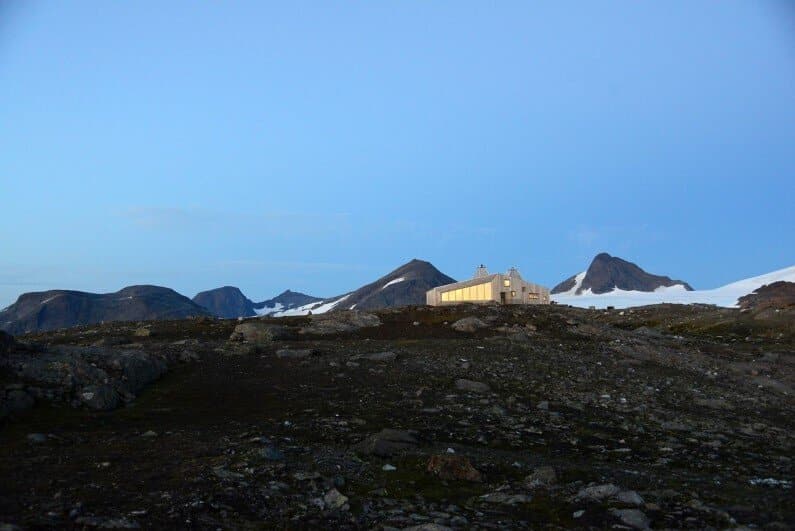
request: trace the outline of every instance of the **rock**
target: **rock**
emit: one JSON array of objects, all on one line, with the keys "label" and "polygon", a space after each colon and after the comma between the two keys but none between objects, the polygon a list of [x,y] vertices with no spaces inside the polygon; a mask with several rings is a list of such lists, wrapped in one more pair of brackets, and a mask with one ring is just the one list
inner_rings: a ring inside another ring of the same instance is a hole
[{"label": "rock", "polygon": [[333,509],[344,509],[344,507],[347,503],[349,498],[341,493],[336,489],[332,489],[324,495],[323,500],[328,508]]},{"label": "rock", "polygon": [[591,486],[580,490],[576,497],[579,499],[589,499],[599,501],[612,497],[619,493],[620,489],[616,486],[612,484],[602,484],[604,485]]},{"label": "rock", "polygon": [[121,399],[115,388],[109,384],[95,386],[86,386],[79,395],[79,397],[82,403],[92,409],[102,411],[109,411],[118,407]]},{"label": "rock", "polygon": [[455,387],[459,390],[470,392],[479,393],[488,393],[491,389],[489,385],[485,383],[464,379],[459,379],[455,381]]},{"label": "rock", "polygon": [[145,388],[150,383],[155,381],[167,372],[167,366],[164,360],[141,352],[133,351],[127,351],[115,357],[111,360],[111,365],[115,368],[121,369],[123,385],[124,388],[131,393],[136,394]]},{"label": "rock", "polygon": [[356,449],[361,453],[383,457],[389,457],[408,450],[417,449],[418,443],[415,432],[390,429],[383,429],[382,431],[369,437],[357,445]]},{"label": "rock", "polygon": [[462,480],[476,482],[482,481],[482,476],[480,472],[474,468],[468,458],[458,455],[445,454],[445,455],[432,455],[427,466],[426,470],[444,480]]},{"label": "rock", "polygon": [[434,523],[425,523],[419,525],[402,528],[401,527],[401,531],[453,531],[453,528],[445,526],[440,524]]},{"label": "rock", "polygon": [[284,459],[284,455],[281,451],[276,448],[272,446],[267,446],[267,447],[260,449],[258,453],[260,457],[267,460],[274,461],[280,461]]},{"label": "rock", "polygon": [[150,328],[142,327],[135,330],[133,335],[136,337],[149,337],[153,334]]},{"label": "rock", "polygon": [[549,402],[547,401],[542,401],[537,404],[537,409],[544,411],[548,411],[549,409]]},{"label": "rock", "polygon": [[158,436],[157,432],[156,432],[152,430],[148,430],[141,435],[141,437],[148,438],[155,438]]},{"label": "rock", "polygon": [[82,516],[75,519],[75,523],[81,526],[108,529],[137,529],[141,526],[136,522],[123,518],[111,518],[91,516]]},{"label": "rock", "polygon": [[371,361],[383,362],[387,362],[394,361],[397,356],[394,352],[387,351],[385,352],[381,352],[366,354],[362,355],[361,358]]},{"label": "rock", "polygon": [[468,317],[458,320],[450,326],[455,330],[461,332],[469,333],[473,333],[480,329],[488,327],[488,324],[481,320],[475,317]]},{"label": "rock", "polygon": [[347,332],[351,332],[363,328],[373,327],[382,325],[380,319],[374,314],[357,311],[344,311],[340,312],[332,312],[309,316],[311,320],[310,325],[299,329],[299,334],[324,335],[328,335]]},{"label": "rock", "polygon": [[398,469],[394,466],[390,464],[385,464],[382,468],[383,471],[394,471]]},{"label": "rock", "polygon": [[534,470],[534,472],[527,476],[524,481],[525,486],[530,489],[537,488],[548,488],[556,483],[557,479],[556,473],[554,468],[550,466],[543,466]]},{"label": "rock", "polygon": [[719,410],[726,409],[732,409],[728,403],[724,400],[720,399],[712,399],[698,398],[693,402],[697,405],[711,409]]},{"label": "rock", "polygon": [[28,442],[35,444],[42,444],[47,442],[47,436],[42,433],[31,433],[26,436]]},{"label": "rock", "polygon": [[282,338],[285,334],[285,330],[282,326],[259,322],[260,321],[246,321],[236,326],[230,336],[230,341],[243,341],[258,345],[268,344],[275,340]]},{"label": "rock", "polygon": [[504,505],[515,505],[519,503],[529,503],[532,501],[532,497],[521,494],[511,494],[500,492],[495,492],[480,496],[480,499],[488,503],[492,503]]},{"label": "rock", "polygon": [[615,497],[617,501],[628,505],[632,505],[639,506],[644,504],[644,500],[638,493],[634,491],[629,490],[619,492]]},{"label": "rock", "polygon": [[217,467],[212,470],[214,474],[221,479],[228,480],[239,480],[244,478],[243,474],[227,470],[222,467]]},{"label": "rock", "polygon": [[[35,399],[23,389],[10,389],[6,391],[4,398],[0,398],[0,419],[11,414],[29,409],[31,409],[35,404]],[[2,397],[2,393],[0,390],[0,397]]]},{"label": "rock", "polygon": [[277,358],[281,358],[298,359],[306,358],[312,355],[313,351],[310,349],[281,349],[276,352]]},{"label": "rock", "polygon": [[610,513],[619,518],[622,523],[635,529],[649,529],[650,522],[646,515],[641,511],[637,509],[611,509]]}]

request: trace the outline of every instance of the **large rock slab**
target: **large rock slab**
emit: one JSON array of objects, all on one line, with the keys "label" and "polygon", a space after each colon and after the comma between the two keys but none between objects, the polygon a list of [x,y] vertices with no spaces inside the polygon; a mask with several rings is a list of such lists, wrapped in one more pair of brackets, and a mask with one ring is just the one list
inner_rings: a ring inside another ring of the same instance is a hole
[{"label": "large rock slab", "polygon": [[310,319],[310,324],[300,329],[299,333],[303,334],[320,335],[330,335],[358,330],[364,328],[380,326],[382,321],[375,314],[357,311],[341,311],[308,316]]},{"label": "large rock slab", "polygon": [[17,409],[14,404],[29,404],[30,400],[58,400],[99,410],[109,410],[134,399],[141,390],[167,372],[168,364],[165,356],[137,350],[119,350],[94,346],[88,347],[62,346],[39,351],[14,352],[5,359],[5,368],[17,381],[18,389],[25,389],[19,393],[8,393],[3,397],[1,410]]},{"label": "large rock slab", "polygon": [[474,468],[467,457],[455,455],[432,455],[427,466],[427,471],[444,480],[461,480],[465,481],[478,482],[482,481],[482,476],[480,472]]},{"label": "large rock slab", "polygon": [[455,330],[460,332],[469,333],[473,333],[483,328],[488,327],[488,324],[478,318],[474,317],[468,317],[458,320],[450,326]]},{"label": "large rock slab", "polygon": [[416,449],[419,443],[415,432],[392,429],[384,429],[381,431],[372,435],[357,445],[356,450],[363,454],[374,455],[382,457],[387,457],[407,451]]},{"label": "large rock slab", "polygon": [[487,393],[491,391],[491,389],[489,385],[485,383],[466,379],[459,379],[455,381],[455,385],[456,389],[463,391],[476,393],[480,394]]},{"label": "large rock slab", "polygon": [[256,320],[251,320],[240,324],[235,327],[229,339],[232,341],[243,341],[255,344],[268,344],[275,340],[283,337],[285,333],[285,328],[281,326],[268,323],[260,322]]}]

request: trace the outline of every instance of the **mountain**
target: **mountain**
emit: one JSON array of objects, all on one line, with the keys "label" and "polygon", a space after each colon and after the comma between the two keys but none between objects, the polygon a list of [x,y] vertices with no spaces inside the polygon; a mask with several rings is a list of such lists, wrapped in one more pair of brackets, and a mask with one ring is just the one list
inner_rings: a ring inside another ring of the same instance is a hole
[{"label": "mountain", "polygon": [[769,308],[780,309],[795,307],[795,282],[777,281],[772,283],[764,285],[747,295],[740,297],[737,302],[740,308],[750,310],[761,310]]},{"label": "mountain", "polygon": [[597,294],[590,292],[584,292],[579,295],[574,294],[576,290],[556,294],[551,297],[554,302],[574,306],[604,308],[608,306],[623,308],[665,303],[684,304],[710,304],[723,307],[737,307],[741,297],[752,293],[767,285],[774,285],[773,287],[763,291],[761,295],[763,299],[773,291],[780,294],[789,292],[790,287],[786,284],[774,284],[778,282],[795,283],[795,265],[783,269],[731,283],[715,289],[688,291],[681,285],[659,288],[653,292],[615,290],[609,293]]},{"label": "mountain", "polygon": [[100,294],[66,290],[54,290],[22,294],[15,303],[0,312],[0,329],[15,335],[38,331],[42,331],[88,324],[94,324],[106,321],[129,321],[167,319],[180,319],[195,316],[208,316],[210,312],[184,296],[169,288],[145,285],[127,287],[115,293]]},{"label": "mountain", "polygon": [[455,280],[439,271],[430,262],[414,259],[375,281],[358,289],[350,294],[344,302],[347,307],[362,310],[372,310],[382,308],[425,304],[427,291],[435,287],[455,282]]},{"label": "mountain", "polygon": [[635,264],[605,253],[600,253],[595,257],[587,270],[571,277],[556,286],[551,290],[552,294],[578,295],[587,294],[602,294],[611,292],[615,290],[628,291],[653,292],[661,288],[669,288],[678,286],[687,291],[694,291],[690,285],[680,280],[673,280],[666,276],[654,275],[646,272]]},{"label": "mountain", "polygon": [[306,305],[311,305],[323,301],[323,299],[298,292],[295,292],[288,289],[272,299],[255,304],[254,309],[257,315],[271,315],[290,310]]},{"label": "mountain", "polygon": [[288,310],[274,313],[275,316],[304,315],[310,312],[314,314],[343,309],[372,310],[382,308],[425,304],[425,292],[437,286],[455,282],[452,278],[442,273],[429,262],[414,259],[384,276],[354,291],[332,298],[314,302]]},{"label": "mountain", "polygon": [[248,317],[256,315],[255,308],[255,304],[244,295],[239,288],[231,286],[226,286],[205,291],[199,293],[193,298],[193,302],[207,309],[214,315],[218,317],[225,318]]}]

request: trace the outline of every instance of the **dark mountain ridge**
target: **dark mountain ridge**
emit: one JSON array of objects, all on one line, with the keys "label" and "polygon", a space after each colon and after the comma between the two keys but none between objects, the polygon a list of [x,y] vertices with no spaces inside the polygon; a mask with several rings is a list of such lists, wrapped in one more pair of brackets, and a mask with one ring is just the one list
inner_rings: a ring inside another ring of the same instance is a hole
[{"label": "dark mountain ridge", "polygon": [[674,280],[666,276],[656,275],[648,273],[634,263],[612,256],[607,253],[600,253],[593,260],[578,286],[577,281],[578,275],[573,275],[553,288],[550,293],[555,294],[568,292],[577,286],[575,294],[580,294],[590,289],[591,293],[598,294],[607,293],[617,289],[628,291],[636,291],[651,292],[660,287],[668,287],[681,284],[688,292],[694,289],[687,283],[680,280]]},{"label": "dark mountain ridge", "polygon": [[138,285],[126,287],[114,293],[101,294],[70,290],[54,290],[26,293],[20,296],[15,303],[0,312],[0,329],[15,335],[36,331],[43,331],[82,325],[99,323],[105,321],[126,321],[172,319],[181,319],[196,316],[209,316],[210,312],[184,296],[169,288],[149,285]]},{"label": "dark mountain ridge", "polygon": [[193,298],[193,302],[205,308],[217,317],[226,318],[247,317],[256,315],[255,309],[255,304],[243,294],[239,288],[231,286],[224,286],[222,287],[205,291],[199,293]]},{"label": "dark mountain ridge", "polygon": [[335,309],[347,309],[353,307],[359,310],[371,310],[383,308],[425,304],[427,291],[435,287],[455,282],[455,280],[441,272],[429,262],[415,259],[399,267],[381,278],[350,293]]},{"label": "dark mountain ridge", "polygon": [[317,302],[323,301],[325,299],[312,296],[299,292],[295,292],[288,289],[271,299],[255,304],[254,308],[261,314],[267,315],[268,314],[291,309]]}]

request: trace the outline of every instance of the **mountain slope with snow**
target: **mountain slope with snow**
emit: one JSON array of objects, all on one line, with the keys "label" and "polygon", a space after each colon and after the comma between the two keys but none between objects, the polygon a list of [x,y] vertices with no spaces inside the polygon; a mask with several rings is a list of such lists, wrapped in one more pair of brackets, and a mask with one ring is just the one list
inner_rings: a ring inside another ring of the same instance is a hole
[{"label": "mountain slope with snow", "polygon": [[438,286],[454,282],[452,278],[442,273],[427,261],[414,259],[384,276],[354,291],[340,296],[311,303],[294,308],[277,311],[269,314],[276,317],[285,316],[305,315],[311,312],[317,314],[333,310],[371,310],[383,308],[425,304],[425,295],[428,290]]},{"label": "mountain slope with snow", "polygon": [[[266,301],[254,304],[253,309],[254,313],[259,316],[277,316],[289,311],[296,310],[305,306],[310,307],[324,301],[324,299],[297,292],[292,291],[288,289],[275,297]],[[295,315],[302,315],[310,310],[305,310],[304,313],[299,313]]]},{"label": "mountain slope with snow", "polygon": [[680,286],[684,289],[689,291],[693,288],[684,281],[671,279],[667,276],[651,274],[647,272],[634,263],[622,259],[605,253],[600,253],[594,258],[586,271],[570,277],[550,290],[552,294],[565,294],[577,295],[587,292],[598,294],[611,292],[615,289],[629,291],[652,292],[662,287],[671,287]]},{"label": "mountain slope with snow", "polygon": [[587,290],[575,294],[577,290],[571,288],[563,293],[553,294],[550,298],[557,303],[580,307],[590,307],[603,308],[610,306],[617,308],[623,308],[664,303],[693,304],[711,304],[724,307],[737,307],[739,298],[753,292],[763,286],[778,281],[795,282],[795,265],[783,269],[731,283],[715,289],[688,291],[681,285],[666,287],[661,287],[652,292],[615,289],[609,292],[597,294]]}]

